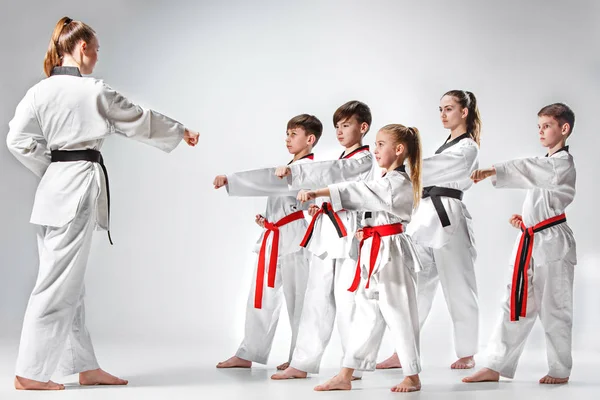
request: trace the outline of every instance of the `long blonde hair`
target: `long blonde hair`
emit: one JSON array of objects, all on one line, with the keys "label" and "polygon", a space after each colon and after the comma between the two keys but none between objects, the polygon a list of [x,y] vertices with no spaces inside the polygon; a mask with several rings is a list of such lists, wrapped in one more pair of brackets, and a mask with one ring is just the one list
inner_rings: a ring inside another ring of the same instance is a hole
[{"label": "long blonde hair", "polygon": [[65,54],[71,54],[79,42],[83,40],[84,42],[89,43],[95,38],[95,31],[89,26],[81,21],[77,21],[65,16],[58,21],[54,29],[44,61],[44,71],[46,76],[50,76],[53,68],[62,65],[62,61]]},{"label": "long blonde hair", "polygon": [[422,162],[422,153],[420,135],[419,130],[414,127],[409,127],[399,124],[389,124],[380,129],[393,135],[397,144],[403,144],[406,148],[405,153],[408,160],[410,171],[410,176],[413,188],[414,204],[415,209],[418,205],[422,196],[422,182],[421,178]]}]

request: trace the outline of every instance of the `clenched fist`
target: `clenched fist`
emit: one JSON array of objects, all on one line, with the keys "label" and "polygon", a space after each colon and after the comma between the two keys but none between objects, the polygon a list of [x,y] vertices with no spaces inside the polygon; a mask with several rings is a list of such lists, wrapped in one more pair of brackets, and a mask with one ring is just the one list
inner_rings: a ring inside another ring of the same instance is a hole
[{"label": "clenched fist", "polygon": [[213,184],[215,189],[218,189],[224,186],[228,183],[226,175],[219,175],[214,179]]},{"label": "clenched fist", "polygon": [[255,217],[255,221],[260,227],[264,228],[266,219],[262,215],[258,214]]},{"label": "clenched fist", "polygon": [[516,228],[520,230],[521,229],[521,225],[523,221],[521,215],[513,214],[509,220],[509,223]]},{"label": "clenched fist", "polygon": [[319,206],[315,204],[312,204],[309,206],[308,213],[310,217],[314,217],[320,209],[320,207]]},{"label": "clenched fist", "polygon": [[470,179],[471,179],[476,183],[477,183],[487,178],[496,174],[496,171],[494,167],[489,168],[485,169],[480,169],[476,170],[471,174]]},{"label": "clenched fist", "polygon": [[199,133],[191,130],[185,129],[184,136],[184,140],[189,146],[193,147],[198,143]]},{"label": "clenched fist", "polygon": [[315,191],[302,190],[300,190],[297,196],[297,200],[303,203],[308,201],[313,200],[317,197]]},{"label": "clenched fist", "polygon": [[276,170],[275,175],[281,179],[282,179],[287,176],[291,175],[291,170],[290,168],[286,166],[281,166],[283,167],[278,167]]}]

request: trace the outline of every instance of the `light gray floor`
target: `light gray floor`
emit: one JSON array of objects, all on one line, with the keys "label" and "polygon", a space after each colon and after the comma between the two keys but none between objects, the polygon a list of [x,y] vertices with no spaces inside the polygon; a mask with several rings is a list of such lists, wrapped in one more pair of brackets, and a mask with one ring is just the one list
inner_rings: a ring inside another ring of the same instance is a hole
[{"label": "light gray floor", "polygon": [[214,366],[218,360],[223,359],[222,349],[210,347],[187,346],[177,343],[151,345],[138,343],[118,346],[104,343],[95,344],[103,368],[130,381],[130,385],[126,387],[100,387],[86,388],[78,387],[76,376],[54,379],[67,385],[67,391],[59,393],[17,392],[12,388],[13,370],[16,354],[16,343],[0,341],[0,399],[111,399],[166,399],[170,400],[197,399],[331,399],[415,398],[424,399],[559,399],[600,399],[600,380],[597,376],[599,354],[591,352],[574,353],[575,365],[571,381],[568,385],[556,386],[541,386],[536,381],[546,373],[543,352],[538,350],[526,352],[515,380],[483,384],[463,384],[459,380],[469,372],[451,371],[446,364],[435,359],[425,360],[422,376],[423,390],[417,394],[390,393],[389,388],[403,379],[400,371],[383,371],[365,374],[363,381],[355,384],[352,392],[313,393],[313,387],[336,373],[337,369],[330,365],[322,371],[321,375],[304,380],[280,382],[268,379],[274,371],[274,364],[267,367],[259,366],[250,370],[217,370]]}]

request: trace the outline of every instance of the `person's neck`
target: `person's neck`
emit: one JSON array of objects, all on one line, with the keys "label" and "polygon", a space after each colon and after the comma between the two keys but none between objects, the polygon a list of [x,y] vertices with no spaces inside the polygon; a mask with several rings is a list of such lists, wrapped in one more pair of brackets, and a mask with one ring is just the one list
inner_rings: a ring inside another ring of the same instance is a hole
[{"label": "person's neck", "polygon": [[300,159],[301,159],[306,156],[312,152],[312,148],[308,147],[306,148],[295,154],[294,153],[293,161],[297,161]]},{"label": "person's neck", "polygon": [[462,135],[466,133],[467,131],[466,125],[460,125],[455,128],[451,130],[450,139],[448,140],[453,140]]},{"label": "person's neck", "polygon": [[70,56],[64,56],[61,66],[66,67],[73,67],[80,68],[80,65]]},{"label": "person's neck", "polygon": [[396,169],[404,164],[404,158],[402,157],[400,157],[396,159],[387,169],[388,172],[392,171]]},{"label": "person's neck", "polygon": [[553,146],[548,148],[548,153],[550,157],[552,155],[562,148],[566,146],[566,140],[562,140]]},{"label": "person's neck", "polygon": [[358,142],[354,144],[348,147],[347,146],[344,152],[344,155],[348,155],[349,154],[353,151],[361,147],[362,146],[362,142]]}]

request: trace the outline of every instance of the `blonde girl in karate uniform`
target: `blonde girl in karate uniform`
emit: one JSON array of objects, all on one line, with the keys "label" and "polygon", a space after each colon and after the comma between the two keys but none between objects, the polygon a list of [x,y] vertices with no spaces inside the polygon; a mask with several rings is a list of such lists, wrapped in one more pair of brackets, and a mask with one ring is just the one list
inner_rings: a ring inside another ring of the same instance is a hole
[{"label": "blonde girl in karate uniform", "polygon": [[[360,252],[353,283],[347,290],[356,292],[356,310],[351,325],[349,343],[339,374],[322,385],[315,387],[316,391],[351,390],[353,371],[373,371],[376,366],[376,359],[386,327],[390,329],[397,350],[404,363],[405,379],[390,390],[397,392],[409,392],[421,390],[421,383],[419,377],[421,370],[419,340],[419,319],[417,309],[416,272],[422,268],[412,241],[404,232],[406,224],[410,222],[413,209],[419,202],[421,195],[421,144],[418,130],[398,124],[384,126],[376,135],[375,156],[379,166],[387,171],[380,179],[334,184],[317,190],[300,192],[298,197],[302,202],[321,197],[330,197],[333,210],[342,209],[364,213],[363,226],[356,236],[360,239]],[[410,169],[410,174],[405,171],[405,161]]]}]

